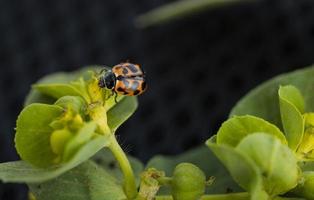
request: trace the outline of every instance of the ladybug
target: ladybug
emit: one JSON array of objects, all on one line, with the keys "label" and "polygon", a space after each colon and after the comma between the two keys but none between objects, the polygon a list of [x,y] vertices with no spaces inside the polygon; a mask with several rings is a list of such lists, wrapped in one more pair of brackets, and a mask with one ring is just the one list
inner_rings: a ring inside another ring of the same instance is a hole
[{"label": "ladybug", "polygon": [[142,94],[147,88],[147,86],[145,78],[145,74],[144,72],[138,64],[134,64],[126,62],[127,63],[121,63],[117,65],[116,65],[111,69],[106,70],[106,72],[100,76],[98,81],[98,86],[101,88],[106,88],[112,91],[112,94],[116,93],[115,100],[116,101],[117,94],[118,94],[130,96],[134,96]]}]

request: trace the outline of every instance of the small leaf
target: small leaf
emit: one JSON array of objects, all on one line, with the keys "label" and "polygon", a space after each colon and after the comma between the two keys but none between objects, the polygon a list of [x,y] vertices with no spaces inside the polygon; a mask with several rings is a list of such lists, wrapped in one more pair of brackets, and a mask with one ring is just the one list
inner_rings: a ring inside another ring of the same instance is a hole
[{"label": "small leaf", "polygon": [[64,96],[81,96],[81,94],[79,90],[78,90],[73,86],[69,84],[51,83],[53,84],[37,84],[33,86],[33,87],[43,94],[55,98],[53,99],[57,99]]},{"label": "small leaf", "polygon": [[55,105],[57,105],[65,109],[68,109],[70,107],[72,109],[77,113],[83,116],[85,114],[84,111],[85,107],[86,109],[86,104],[82,98],[78,96],[64,96],[60,98],[55,102]]},{"label": "small leaf", "polygon": [[297,164],[297,160],[294,154],[287,146],[282,144],[277,138],[271,135],[264,133],[255,133],[248,136],[243,139],[236,148],[245,154],[254,161],[254,162],[259,169],[260,173],[263,177],[264,187],[268,194],[272,196],[282,194],[290,190],[296,186],[298,181],[299,175],[299,168]]},{"label": "small leaf", "polygon": [[106,171],[101,167],[91,161],[88,161],[57,178],[44,183],[38,184],[29,184],[31,190],[35,195],[37,200],[121,200],[126,199],[122,187],[115,178]]},{"label": "small leaf", "polygon": [[300,143],[301,143],[304,131],[304,119],[302,115],[302,113],[304,110],[304,101],[302,96],[299,91],[299,90],[292,86],[283,86],[285,87],[280,87],[279,92],[278,90],[281,118],[285,134],[288,141],[288,144],[291,149],[296,150]]},{"label": "small leaf", "polygon": [[291,85],[287,85],[285,86],[281,86],[278,93],[280,98],[281,98],[289,102],[297,108],[300,113],[304,113],[305,106],[304,104],[304,100],[302,95],[299,90],[295,87]]},{"label": "small leaf", "polygon": [[250,134],[257,132],[264,132],[268,134],[273,135],[279,139],[283,144],[287,144],[287,142],[283,133],[274,125],[260,118],[248,115],[244,116],[235,116],[224,122],[218,131],[217,136],[217,144],[227,144],[235,147],[243,138]]},{"label": "small leaf", "polygon": [[0,164],[0,178],[3,182],[7,182],[24,183],[22,182],[31,183],[40,183],[57,177],[67,171],[77,166],[91,157],[97,152],[104,147],[109,145],[109,141],[106,137],[102,136],[98,136],[93,139],[80,148],[75,154],[68,162],[61,164],[52,166],[45,168],[36,168],[24,161],[18,161],[3,163]]},{"label": "small leaf", "polygon": [[243,188],[248,191],[251,195],[251,199],[257,200],[268,199],[268,196],[264,190],[263,192],[263,185],[261,176],[260,172],[258,168],[252,160],[244,153],[238,150],[223,144],[219,145],[212,142],[209,139],[206,143],[207,145],[217,157],[226,167],[236,182]]},{"label": "small leaf", "polygon": [[[81,76],[85,80],[87,80],[91,78],[91,73],[90,75],[89,71],[96,71],[100,70],[100,66],[91,66],[72,72],[66,73],[68,72],[59,72],[51,74],[48,75],[40,79],[35,85],[38,84],[45,84],[43,85],[52,84],[68,84],[80,78]],[[32,103],[45,103],[50,104],[54,103],[56,99],[51,96],[46,95],[40,92],[34,88],[31,88],[31,90],[27,96],[25,100],[24,105],[26,106]],[[66,94],[69,95],[71,94]]]},{"label": "small leaf", "polygon": [[[92,101],[90,95],[87,90],[88,86],[88,84],[89,80],[84,81],[83,77],[79,77],[78,80],[72,81],[69,85],[73,86],[78,92],[79,90],[80,96],[84,98],[86,102],[91,103]],[[97,87],[98,85],[98,79],[95,78],[97,83]],[[90,79],[94,78],[95,77],[91,77]],[[99,86],[97,89],[99,90]],[[101,93],[101,91],[98,92]],[[91,94],[94,95],[96,94]],[[93,72],[92,74],[94,74]]]},{"label": "small leaf", "polygon": [[64,152],[64,148],[65,146],[68,142],[70,140],[73,138],[73,134],[67,129],[60,129],[52,132],[50,138],[50,145],[53,153],[60,155]]},{"label": "small leaf", "polygon": [[[44,84],[61,83],[65,84],[70,82],[71,81],[75,80],[76,76],[76,75],[70,73],[58,72],[59,73],[54,73],[46,76],[40,79],[37,83],[38,84]],[[24,105],[26,106],[32,103],[53,103],[55,100],[55,98],[50,97],[52,96],[45,95],[41,93],[37,90],[33,88],[31,88],[31,90],[29,94],[27,96]]]},{"label": "small leaf", "polygon": [[95,134],[95,132],[97,125],[95,122],[91,121],[91,122],[86,123],[72,139],[65,145],[65,149],[63,153],[63,161],[66,161],[70,159],[75,153],[78,149],[91,140],[91,139]]},{"label": "small leaf", "polygon": [[108,125],[111,130],[114,131],[124,122],[134,113],[137,108],[138,104],[137,99],[136,97],[125,97],[120,101],[113,107],[107,112],[107,115]]},{"label": "small leaf", "polygon": [[15,138],[15,143],[18,154],[20,155],[22,159],[36,166],[41,167],[45,167],[53,164],[53,161],[56,156],[52,151],[50,144],[50,136],[53,130],[49,125],[51,122],[62,114],[63,110],[60,106],[43,104],[32,104],[23,109],[23,110],[20,114],[17,121],[17,126]]}]

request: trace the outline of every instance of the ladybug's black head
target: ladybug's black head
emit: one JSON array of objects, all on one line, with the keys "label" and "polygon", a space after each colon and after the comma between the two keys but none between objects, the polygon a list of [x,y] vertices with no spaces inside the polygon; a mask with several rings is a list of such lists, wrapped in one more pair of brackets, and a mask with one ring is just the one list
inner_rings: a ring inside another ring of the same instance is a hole
[{"label": "ladybug's black head", "polygon": [[115,85],[116,81],[116,78],[114,73],[110,70],[108,71],[104,74],[104,75],[99,78],[99,84],[98,82],[99,87],[103,88],[106,87],[108,89],[113,89]]}]

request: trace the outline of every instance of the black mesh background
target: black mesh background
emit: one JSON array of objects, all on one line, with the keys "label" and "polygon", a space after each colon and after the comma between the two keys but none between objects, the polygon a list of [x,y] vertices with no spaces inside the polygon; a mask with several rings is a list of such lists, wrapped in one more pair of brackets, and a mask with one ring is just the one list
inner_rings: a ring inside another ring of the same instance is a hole
[{"label": "black mesh background", "polygon": [[[133,25],[134,16],[171,1],[165,0],[146,1],[140,0],[127,1],[123,0],[107,1],[100,0],[90,1],[78,0],[74,1],[0,0],[0,154],[0,162],[18,159],[13,144],[15,120],[22,107],[23,100],[29,89],[31,84],[43,75],[57,71],[70,71],[89,64],[101,64],[112,65],[128,60],[141,64],[146,70],[150,89],[139,99],[140,107],[133,117],[118,130],[119,140],[127,151],[145,161],[156,153],[169,154],[179,153],[201,143],[217,130],[220,124],[227,116],[229,111],[236,101],[252,88],[272,76],[311,64],[314,60],[314,0],[271,0],[254,3],[244,3],[210,11],[164,25],[144,30],[136,29]],[[0,184],[0,200],[19,200],[26,199],[26,187],[10,184]]]}]

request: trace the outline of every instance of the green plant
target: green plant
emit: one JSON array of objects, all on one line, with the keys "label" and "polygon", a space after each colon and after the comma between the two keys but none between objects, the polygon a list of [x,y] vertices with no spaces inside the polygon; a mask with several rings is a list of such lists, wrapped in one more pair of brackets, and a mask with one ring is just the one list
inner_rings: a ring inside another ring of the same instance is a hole
[{"label": "green plant", "polygon": [[232,111],[229,119],[224,122],[216,134],[206,142],[206,146],[202,146],[181,155],[168,157],[158,156],[151,159],[144,168],[140,161],[125,154],[116,140],[115,133],[120,125],[131,116],[137,107],[136,97],[118,96],[117,103],[107,90],[98,88],[98,74],[99,68],[95,66],[71,73],[58,73],[47,76],[34,85],[25,102],[25,107],[18,117],[15,140],[16,148],[22,160],[0,164],[0,178],[3,182],[26,183],[30,190],[30,199],[45,200],[114,200],[126,199],[147,200],[198,200],[239,200],[250,199],[254,200],[273,199],[314,199],[314,150],[314,92],[314,67],[279,76],[259,86],[239,101]]}]

